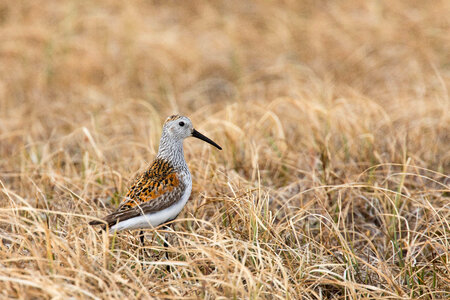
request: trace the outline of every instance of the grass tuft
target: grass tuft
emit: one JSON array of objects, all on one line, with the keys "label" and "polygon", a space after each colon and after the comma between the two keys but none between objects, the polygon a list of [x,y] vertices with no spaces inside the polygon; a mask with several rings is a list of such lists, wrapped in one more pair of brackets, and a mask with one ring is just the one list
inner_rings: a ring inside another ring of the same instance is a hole
[{"label": "grass tuft", "polygon": [[[192,2],[152,1],[3,1],[0,9],[0,298],[41,299],[62,298],[122,299],[126,298],[335,299],[448,299],[450,295],[450,178],[450,76],[449,1],[229,1]],[[110,235],[86,224],[116,209],[135,175],[147,168],[157,152],[162,121],[174,112],[190,116],[196,127],[223,147],[221,152],[200,141],[186,140],[185,154],[194,179],[192,197],[168,234],[169,260],[164,255],[165,231],[146,231],[146,245],[140,244],[138,231]]]}]

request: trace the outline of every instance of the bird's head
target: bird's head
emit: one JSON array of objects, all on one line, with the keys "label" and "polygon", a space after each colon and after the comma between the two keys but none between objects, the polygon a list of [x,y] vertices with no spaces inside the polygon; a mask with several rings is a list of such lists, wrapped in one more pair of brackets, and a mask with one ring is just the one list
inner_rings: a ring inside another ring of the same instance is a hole
[{"label": "bird's head", "polygon": [[188,117],[177,115],[172,115],[166,120],[163,129],[163,133],[172,138],[176,140],[183,140],[189,137],[195,137],[204,141],[214,146],[220,150],[223,150],[219,145],[207,137],[195,130],[190,119]]}]

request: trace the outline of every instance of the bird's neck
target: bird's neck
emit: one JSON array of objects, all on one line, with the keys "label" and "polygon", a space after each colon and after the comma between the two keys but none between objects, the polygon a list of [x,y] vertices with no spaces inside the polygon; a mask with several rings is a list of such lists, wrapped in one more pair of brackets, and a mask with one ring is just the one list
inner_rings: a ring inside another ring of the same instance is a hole
[{"label": "bird's neck", "polygon": [[185,161],[183,149],[183,140],[173,138],[166,134],[161,135],[160,143],[157,158],[162,159],[168,161],[175,167],[183,167],[187,166]]}]

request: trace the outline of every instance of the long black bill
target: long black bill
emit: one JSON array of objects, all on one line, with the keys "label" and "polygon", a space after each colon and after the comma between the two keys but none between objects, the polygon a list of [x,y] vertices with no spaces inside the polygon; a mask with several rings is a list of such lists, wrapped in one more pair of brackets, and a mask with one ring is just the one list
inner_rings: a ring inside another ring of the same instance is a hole
[{"label": "long black bill", "polygon": [[222,148],[220,146],[210,139],[197,131],[198,130],[193,129],[192,136],[202,140],[214,146],[220,150],[222,150]]}]

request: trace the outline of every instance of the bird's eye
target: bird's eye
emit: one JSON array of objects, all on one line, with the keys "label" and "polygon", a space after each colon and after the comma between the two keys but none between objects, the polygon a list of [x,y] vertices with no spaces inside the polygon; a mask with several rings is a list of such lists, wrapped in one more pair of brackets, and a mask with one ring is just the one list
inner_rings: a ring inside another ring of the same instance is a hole
[{"label": "bird's eye", "polygon": [[184,122],[179,122],[179,124],[182,128],[185,124]]}]

